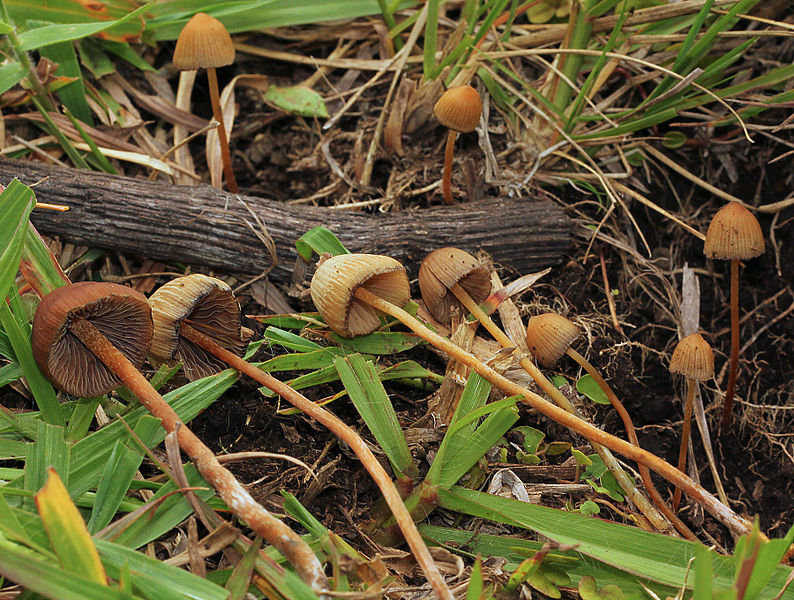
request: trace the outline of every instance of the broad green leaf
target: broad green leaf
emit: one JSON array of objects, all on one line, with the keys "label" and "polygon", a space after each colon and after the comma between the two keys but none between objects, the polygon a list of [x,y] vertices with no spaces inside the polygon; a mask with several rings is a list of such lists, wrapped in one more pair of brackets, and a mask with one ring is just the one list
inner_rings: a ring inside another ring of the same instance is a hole
[{"label": "broad green leaf", "polygon": [[49,469],[55,469],[59,476],[59,483],[68,482],[70,466],[71,447],[64,440],[64,428],[60,426],[55,426],[38,420],[38,427],[35,441],[28,443],[25,464],[24,487],[27,491],[34,493],[39,491],[51,477]]},{"label": "broad green leaf", "polygon": [[4,93],[19,83],[24,78],[27,73],[23,66],[17,62],[10,62],[0,67],[0,94]]},{"label": "broad green leaf", "polygon": [[592,376],[588,374],[584,374],[576,383],[576,390],[581,394],[593,401],[600,404],[611,405],[610,400]]},{"label": "broad green leaf", "polygon": [[344,338],[332,332],[327,335],[334,343],[353,352],[375,355],[387,355],[404,352],[425,342],[419,336],[413,333],[393,332],[375,332],[353,338]]},{"label": "broad green leaf", "polygon": [[316,91],[304,86],[291,86],[285,87],[270,85],[264,95],[263,99],[288,113],[311,118],[328,118],[328,113],[323,98]]},{"label": "broad green leaf", "polygon": [[318,254],[329,253],[333,255],[348,254],[350,253],[342,244],[334,234],[324,226],[317,226],[302,235],[295,243],[296,249],[298,253],[305,262],[310,262],[314,251]]},{"label": "broad green leaf", "polygon": [[87,101],[86,90],[82,77],[82,73],[73,42],[63,42],[49,45],[38,50],[40,54],[58,65],[57,75],[75,79],[61,88],[57,92],[58,97],[67,109],[83,122],[93,126],[92,113]]},{"label": "broad green leaf", "polygon": [[29,216],[35,206],[36,200],[31,189],[14,179],[0,195],[0,298],[5,298],[18,270],[22,254],[22,249],[26,233]]}]

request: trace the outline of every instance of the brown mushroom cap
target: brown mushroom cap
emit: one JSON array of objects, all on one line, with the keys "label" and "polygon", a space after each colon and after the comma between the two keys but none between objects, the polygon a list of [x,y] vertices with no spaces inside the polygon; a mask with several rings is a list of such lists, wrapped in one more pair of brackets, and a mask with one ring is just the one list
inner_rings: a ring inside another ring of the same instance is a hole
[{"label": "brown mushroom cap", "polygon": [[201,12],[195,14],[184,27],[177,40],[172,62],[178,70],[193,70],[201,68],[214,68],[228,65],[234,62],[235,52],[230,35],[223,24],[218,20],[208,14]]},{"label": "brown mushroom cap", "polygon": [[433,251],[424,259],[420,267],[418,279],[422,299],[430,312],[440,323],[449,323],[452,309],[463,306],[450,290],[457,282],[472,298],[478,304],[487,298],[491,291],[491,283],[488,271],[477,259],[470,254],[457,248],[448,247]]},{"label": "brown mushroom cap", "polygon": [[444,126],[460,133],[472,132],[477,127],[482,111],[482,103],[478,93],[470,84],[457,87],[448,89],[439,99],[434,106],[434,113],[439,122]]},{"label": "brown mushroom cap", "polygon": [[193,274],[172,280],[159,288],[149,299],[154,323],[154,334],[149,356],[156,362],[172,364],[178,361],[182,361],[185,375],[191,381],[214,374],[228,368],[226,364],[193,343],[179,335],[179,329],[183,321],[187,321],[190,326],[211,338],[220,345],[238,355],[242,355],[246,347],[242,334],[240,308],[229,287],[224,281],[201,274]]},{"label": "brown mushroom cap", "polygon": [[734,259],[745,260],[757,257],[765,252],[765,244],[760,224],[753,214],[738,202],[731,202],[720,209],[714,216],[707,231],[704,246],[704,254],[709,258],[727,260]]},{"label": "brown mushroom cap", "polygon": [[58,389],[79,397],[96,397],[107,393],[120,385],[120,380],[89,350],[68,329],[74,319],[84,318],[96,327],[138,369],[143,363],[151,343],[153,327],[151,311],[145,297],[136,290],[115,283],[99,282],[82,282],[63,286],[46,295],[37,309],[33,321],[32,344],[34,357],[39,368]]},{"label": "brown mushroom cap", "polygon": [[695,333],[681,339],[674,350],[669,367],[669,372],[681,374],[688,378],[699,380],[706,380],[714,377],[714,357],[711,347],[701,334]]},{"label": "brown mushroom cap", "polygon": [[400,307],[404,306],[410,299],[410,291],[408,279],[404,268],[397,260],[385,256],[365,254],[346,254],[332,257],[318,266],[311,283],[311,294],[313,302],[330,328],[339,335],[346,337],[352,337],[373,332],[380,324],[380,312],[353,295],[360,286],[379,297]]},{"label": "brown mushroom cap", "polygon": [[527,327],[527,344],[531,352],[544,367],[552,368],[566,352],[571,344],[576,340],[580,333],[579,328],[571,321],[558,313],[545,313],[530,318]]}]

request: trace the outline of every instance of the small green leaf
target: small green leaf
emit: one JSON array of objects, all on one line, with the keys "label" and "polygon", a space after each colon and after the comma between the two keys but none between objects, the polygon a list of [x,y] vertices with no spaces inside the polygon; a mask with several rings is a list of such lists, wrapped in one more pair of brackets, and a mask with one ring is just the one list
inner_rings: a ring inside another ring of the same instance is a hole
[{"label": "small green leaf", "polygon": [[572,449],[571,452],[576,461],[578,465],[586,467],[592,464],[592,462],[589,457],[577,449]]},{"label": "small green leaf", "polygon": [[302,235],[295,243],[296,249],[298,253],[305,262],[310,262],[314,251],[318,254],[329,253],[333,255],[348,254],[350,253],[332,232],[324,226],[317,226]]},{"label": "small green leaf", "polygon": [[582,515],[591,516],[596,515],[600,513],[600,509],[599,505],[595,502],[591,500],[587,500],[580,505],[578,510]]},{"label": "small green leaf", "polygon": [[516,432],[523,436],[523,443],[525,452],[533,454],[537,452],[539,447],[545,436],[545,434],[541,431],[532,427],[526,426],[522,426],[512,429]]},{"label": "small green leaf", "polygon": [[555,387],[560,388],[564,386],[570,385],[570,383],[564,376],[558,375],[552,375],[550,378],[551,382],[553,383]]},{"label": "small green leaf", "polygon": [[670,149],[674,149],[682,147],[686,142],[687,138],[682,132],[676,131],[668,131],[664,136],[662,142],[663,146]]},{"label": "small green leaf", "polygon": [[282,87],[271,84],[264,96],[264,100],[289,113],[305,117],[328,118],[328,112],[322,97],[316,91],[304,86],[294,86]]},{"label": "small green leaf", "polygon": [[587,374],[579,379],[576,384],[576,390],[580,393],[596,403],[608,405],[610,404],[609,399],[601,388],[591,375]]}]

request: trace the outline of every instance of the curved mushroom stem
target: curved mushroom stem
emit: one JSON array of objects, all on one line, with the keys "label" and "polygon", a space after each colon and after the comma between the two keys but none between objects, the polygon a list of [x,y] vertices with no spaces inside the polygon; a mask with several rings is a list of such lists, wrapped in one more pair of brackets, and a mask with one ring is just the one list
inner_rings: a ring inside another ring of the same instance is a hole
[{"label": "curved mushroom stem", "polygon": [[180,327],[180,335],[199,346],[241,373],[245,374],[282,397],[294,406],[323,425],[349,446],[355,453],[374,480],[381,492],[417,561],[423,569],[429,582],[441,600],[455,600],[422,539],[415,524],[391,478],[359,435],[351,428],[333,414],[312,402],[285,383],[262,371],[219,345],[212,339],[183,322]]},{"label": "curved mushroom stem", "polygon": [[[685,474],[686,470],[687,453],[691,427],[691,420],[694,404],[694,393],[696,385],[695,379],[687,378],[687,391],[685,403],[684,416],[679,455],[678,462],[678,469]],[[676,488],[674,494],[672,506],[673,510],[677,511],[681,497],[681,492],[680,488]]]},{"label": "curved mushroom stem", "polygon": [[206,68],[207,73],[213,116],[215,120],[219,123],[217,130],[221,148],[221,152],[224,174],[228,191],[235,194],[239,192],[239,190],[233,170],[232,165],[229,145],[227,135],[220,103],[220,98],[216,72],[216,68]]},{"label": "curved mushroom stem", "polygon": [[355,297],[384,313],[397,319],[425,340],[455,359],[469,367],[508,395],[521,395],[525,403],[556,422],[576,432],[591,441],[604,446],[650,468],[675,485],[680,486],[684,492],[733,532],[742,535],[750,532],[753,527],[750,523],[735,513],[697,483],[661,458],[624,440],[603,431],[547,401],[538,395],[508,379],[469,353],[432,331],[417,319],[402,309],[376,296],[362,286],[355,291]]},{"label": "curved mushroom stem", "polygon": [[445,204],[449,205],[454,204],[451,187],[451,174],[454,150],[454,145],[457,134],[455,130],[450,129],[448,135],[445,148],[445,155],[443,171],[442,188]]},{"label": "curved mushroom stem", "polygon": [[[570,346],[566,352],[573,359],[593,378],[608,398],[613,407],[620,416],[622,420],[630,442],[639,448],[639,443],[634,426],[627,411],[612,389],[596,369],[579,353]],[[677,502],[674,500],[672,509],[658,491],[653,483],[649,469],[642,464],[638,464],[638,468],[643,484],[655,505],[673,524],[680,534],[688,539],[695,540],[696,536],[676,514]],[[680,488],[676,488],[676,492],[680,501]],[[679,460],[679,470],[683,471]]]},{"label": "curved mushroom stem", "polygon": [[[177,437],[180,448],[194,461],[199,472],[217,491],[229,508],[244,521],[256,534],[260,535],[283,554],[294,567],[302,579],[318,593],[322,594],[329,589],[329,583],[321,564],[309,546],[291,529],[256,502],[228,469],[222,467],[213,453],[195,434],[183,425],[178,428]],[[174,432],[179,418],[174,410],[129,361],[95,326],[83,318],[72,320],[68,329],[107,366],[129,389],[140,401],[152,415],[160,419],[163,427],[169,433]]]},{"label": "curved mushroom stem", "polygon": [[[640,491],[634,482],[623,469],[609,449],[599,444],[593,444],[593,448],[613,475],[623,491],[658,531],[666,531],[670,529],[668,522]],[[459,284],[455,284],[451,289],[452,293],[463,303],[466,309],[480,321],[489,333],[505,348],[514,347],[514,343],[479,306]],[[524,358],[519,361],[520,366],[530,375],[544,392],[552,398],[557,405],[571,414],[581,419],[581,414],[565,395],[555,386],[544,375],[529,358]]]},{"label": "curved mushroom stem", "polygon": [[730,426],[732,421],[732,407],[735,390],[738,371],[740,321],[739,318],[739,263],[738,259],[731,259],[731,348],[729,378],[727,384],[726,393],[723,407],[722,426]]}]

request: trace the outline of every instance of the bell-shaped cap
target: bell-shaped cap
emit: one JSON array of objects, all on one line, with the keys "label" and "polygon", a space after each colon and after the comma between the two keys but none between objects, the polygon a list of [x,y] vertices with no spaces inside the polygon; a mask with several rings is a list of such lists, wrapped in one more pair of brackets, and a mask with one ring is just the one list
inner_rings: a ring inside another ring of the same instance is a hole
[{"label": "bell-shaped cap", "polygon": [[714,216],[707,230],[704,247],[704,252],[707,258],[727,260],[735,259],[746,260],[759,256],[765,252],[765,244],[760,224],[753,214],[738,202],[731,202],[720,209]]},{"label": "bell-shaped cap", "polygon": [[478,304],[487,298],[491,291],[491,283],[488,271],[474,256],[460,249],[450,247],[438,249],[430,253],[421,264],[418,279],[421,294],[428,311],[441,323],[445,324],[449,322],[452,309],[463,306],[450,290],[455,284],[459,284],[471,297]]},{"label": "bell-shaped cap", "polygon": [[60,287],[46,295],[36,310],[33,323],[32,346],[35,360],[40,369],[56,388],[78,397],[94,397],[104,395],[120,385],[119,378],[70,331],[70,324],[77,319],[86,319],[95,327],[137,368],[143,364],[151,342],[153,329],[151,311],[145,297],[134,289],[110,282],[81,282]]},{"label": "bell-shaped cap", "polygon": [[195,14],[184,27],[177,40],[172,62],[178,70],[193,70],[201,68],[214,68],[228,65],[234,62],[235,52],[231,38],[225,27],[220,21],[205,13],[201,12]]},{"label": "bell-shaped cap", "polygon": [[229,286],[221,280],[201,274],[194,274],[177,278],[163,285],[149,297],[154,323],[154,335],[149,357],[156,363],[174,364],[178,361],[182,362],[185,375],[190,381],[215,374],[229,367],[226,364],[180,335],[179,330],[183,322],[211,338],[221,346],[238,355],[243,355],[246,345],[242,334],[240,308]]},{"label": "bell-shaped cap", "polygon": [[531,317],[528,322],[527,331],[527,345],[540,364],[547,368],[552,368],[563,355],[580,334],[579,328],[571,321],[560,314],[551,312]]},{"label": "bell-shaped cap", "polygon": [[457,87],[448,89],[439,99],[434,106],[434,113],[439,122],[444,126],[460,133],[472,132],[477,127],[482,111],[482,102],[478,93],[470,84]]},{"label": "bell-shaped cap", "polygon": [[714,357],[711,347],[701,334],[696,333],[685,337],[679,341],[673,353],[669,366],[669,372],[680,374],[688,378],[702,381],[714,377]]},{"label": "bell-shaped cap", "polygon": [[387,256],[364,254],[345,254],[329,258],[319,265],[312,279],[311,286],[311,296],[315,305],[329,327],[338,334],[345,337],[352,337],[369,333],[380,326],[380,312],[354,296],[356,290],[361,287],[382,299],[402,308],[410,299],[409,282],[404,267],[396,260]]}]

